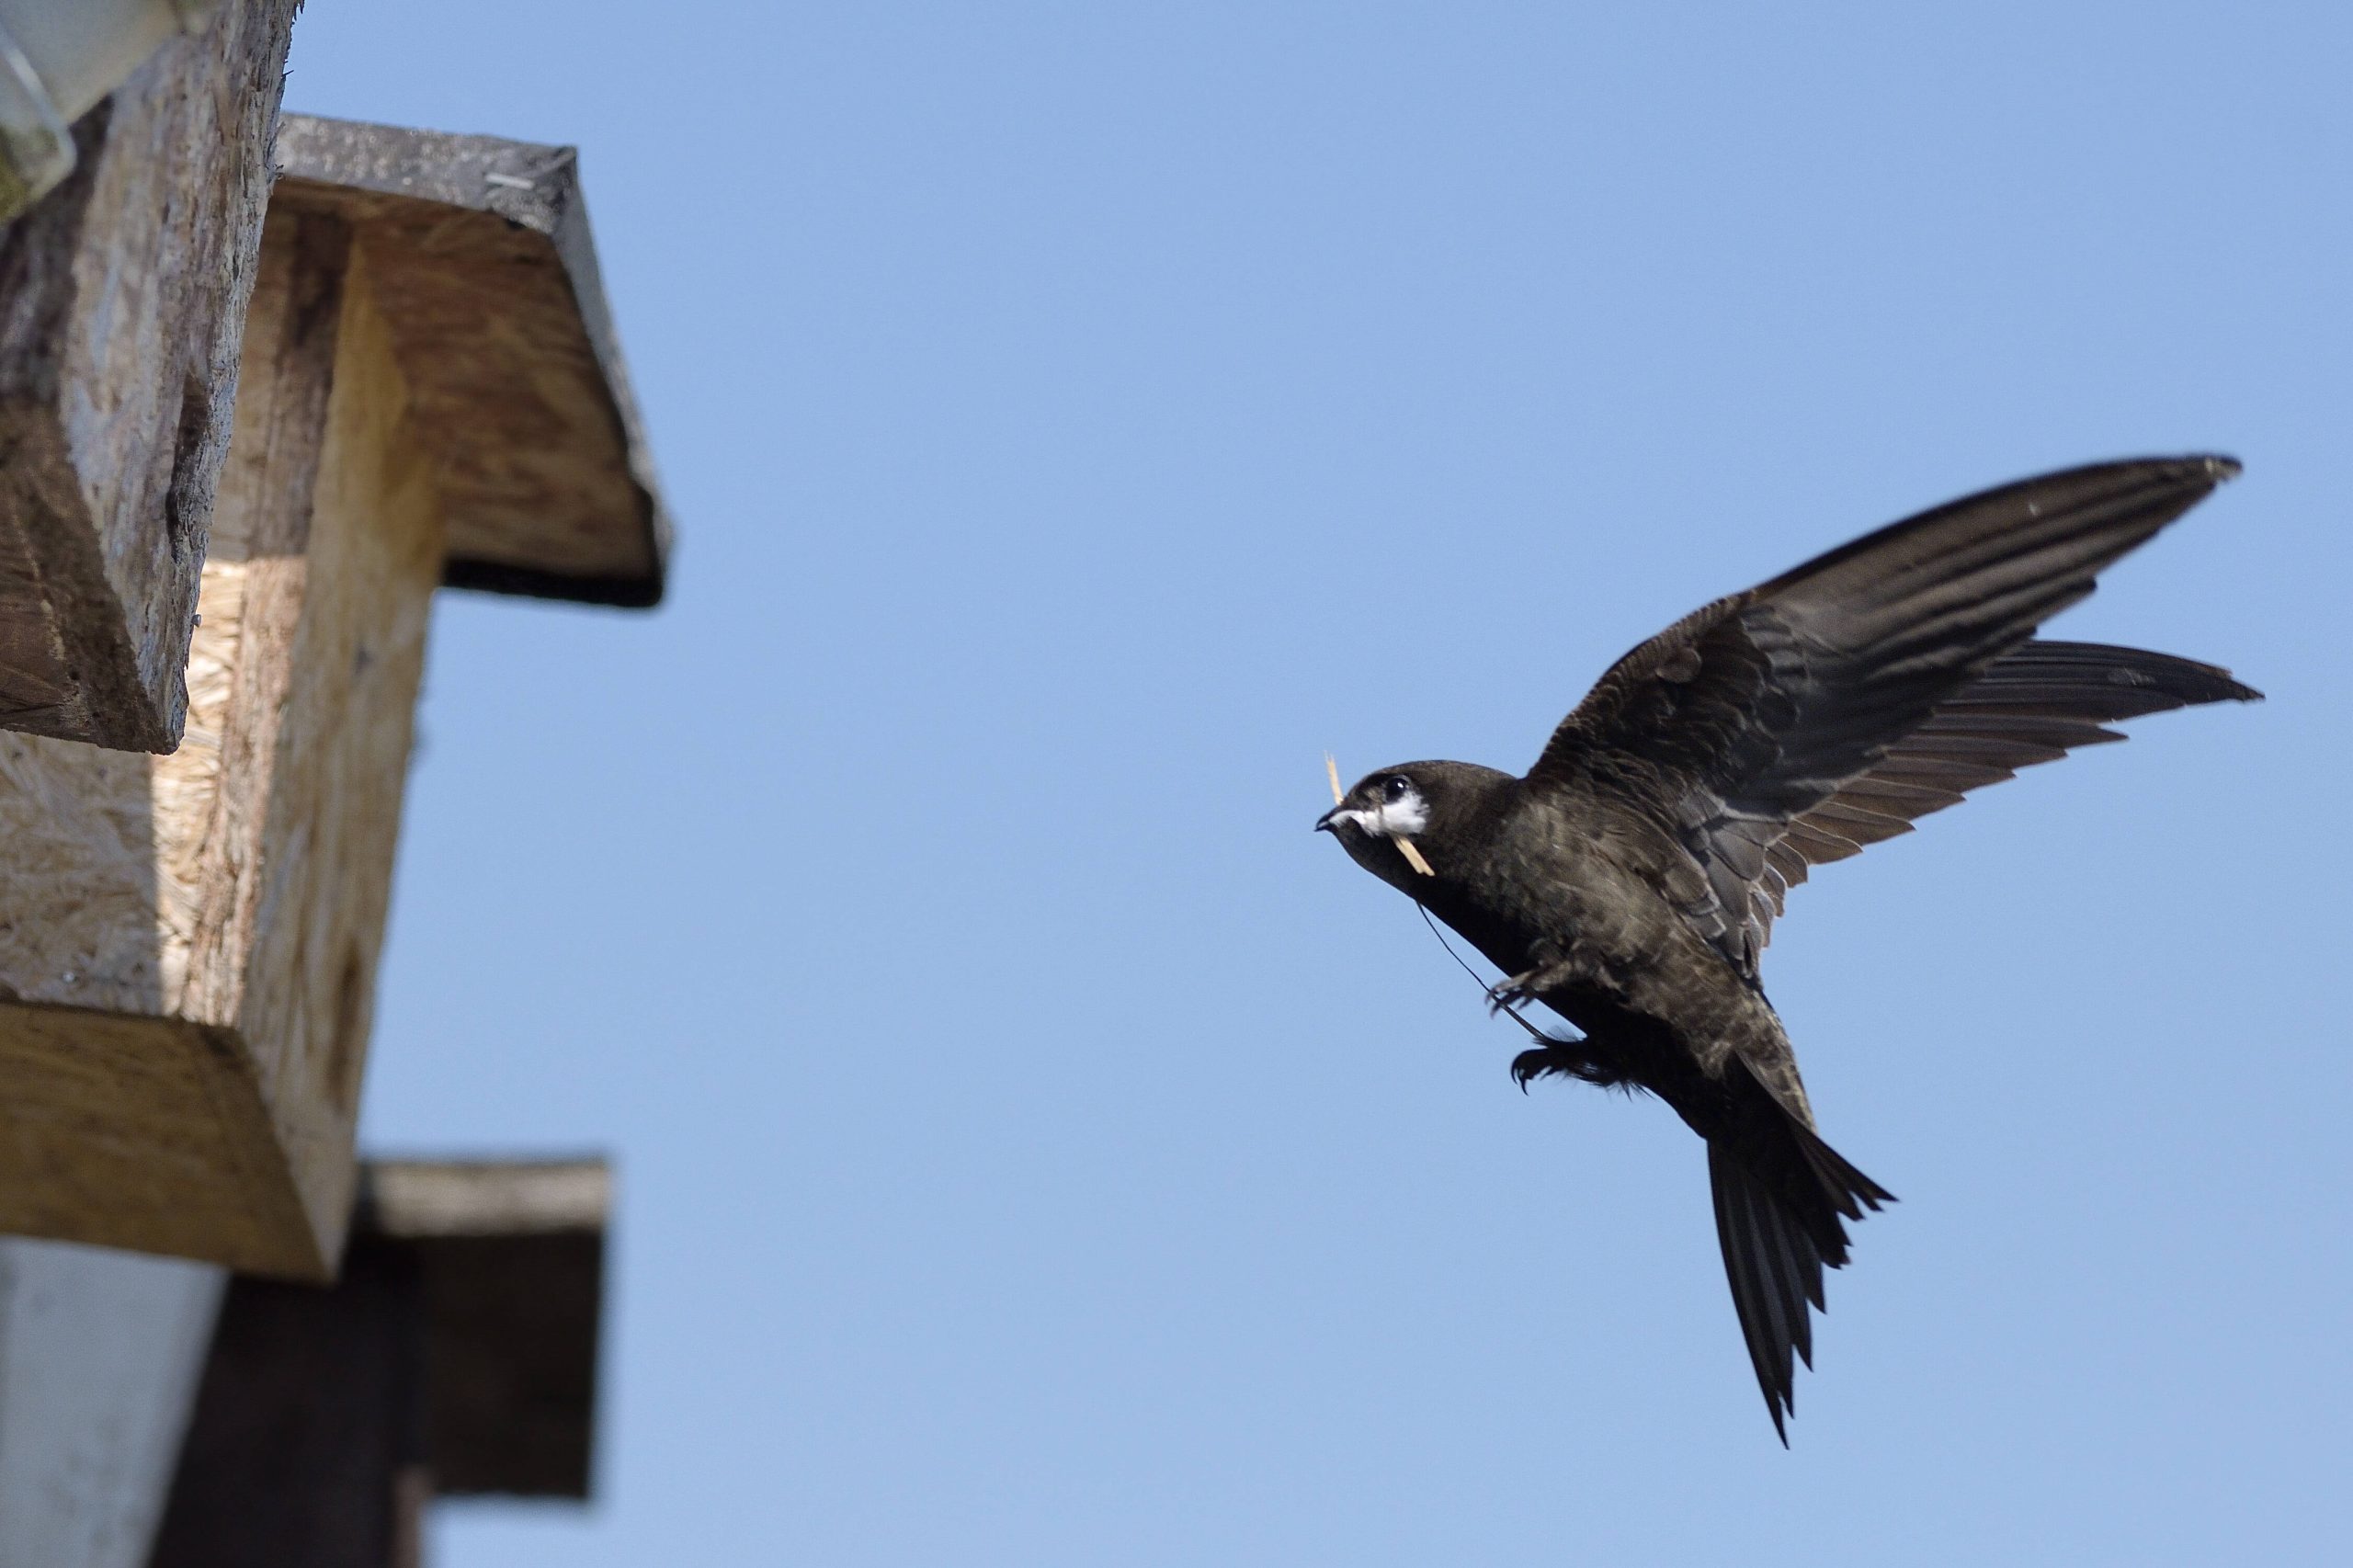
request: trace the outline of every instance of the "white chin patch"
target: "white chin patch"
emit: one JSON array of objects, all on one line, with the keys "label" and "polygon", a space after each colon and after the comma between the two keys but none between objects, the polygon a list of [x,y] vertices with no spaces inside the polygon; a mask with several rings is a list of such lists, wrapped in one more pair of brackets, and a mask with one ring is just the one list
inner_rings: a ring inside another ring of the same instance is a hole
[{"label": "white chin patch", "polygon": [[1373,808],[1356,810],[1336,813],[1343,820],[1349,820],[1369,834],[1379,836],[1418,835],[1429,821],[1427,802],[1417,792],[1409,789],[1398,801],[1383,802]]}]

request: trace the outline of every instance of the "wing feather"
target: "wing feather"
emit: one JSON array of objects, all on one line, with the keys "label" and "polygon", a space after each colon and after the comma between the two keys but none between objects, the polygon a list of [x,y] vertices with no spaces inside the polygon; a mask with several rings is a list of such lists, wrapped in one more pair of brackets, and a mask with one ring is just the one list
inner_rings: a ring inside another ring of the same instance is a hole
[{"label": "wing feather", "polygon": [[1651,812],[1700,866],[1717,907],[1691,912],[1692,920],[1753,980],[1774,919],[1809,867],[1854,855],[1984,786],[2076,748],[2123,738],[2106,724],[2168,709],[2257,695],[2215,666],[2135,650],[2029,640],[2040,622],[2092,593],[2098,571],[2150,538],[2238,471],[2231,459],[2198,457],[2102,464],[2046,475],[1964,498],[1870,534],[1753,589],[1707,606],[1621,657],[1559,727],[1528,778],[1532,785],[1601,787]]},{"label": "wing feather", "polygon": [[[1847,824],[1859,805],[1884,813],[1899,802],[1882,790],[1889,782],[1938,785],[1934,797],[1922,796],[1895,831],[1908,831],[1913,819],[1958,802],[1961,793],[2014,777],[2017,770],[2057,759],[2076,748],[2121,741],[2127,737],[2104,723],[2174,709],[2226,700],[2257,700],[2260,695],[2220,668],[2172,655],[2096,644],[2031,641],[1996,663],[1910,733],[1895,741],[1870,770],[1790,824],[1790,839],[1813,865],[1839,857],[1816,857],[1805,846],[1824,828],[1852,834]],[[2047,668],[2062,664],[2080,678],[2063,684],[2048,678]]]}]

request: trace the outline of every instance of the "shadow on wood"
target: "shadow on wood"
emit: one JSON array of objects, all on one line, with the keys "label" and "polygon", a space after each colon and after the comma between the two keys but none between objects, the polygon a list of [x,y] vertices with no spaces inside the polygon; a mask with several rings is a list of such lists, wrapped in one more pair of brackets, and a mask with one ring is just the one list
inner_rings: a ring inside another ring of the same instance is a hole
[{"label": "shadow on wood", "polygon": [[477,1494],[583,1498],[589,1494],[608,1178],[601,1162],[549,1164],[392,1164],[369,1166],[345,1275],[331,1290],[240,1278],[230,1285],[152,1560],[154,1568],[371,1568],[415,1561],[423,1506],[434,1495]]}]

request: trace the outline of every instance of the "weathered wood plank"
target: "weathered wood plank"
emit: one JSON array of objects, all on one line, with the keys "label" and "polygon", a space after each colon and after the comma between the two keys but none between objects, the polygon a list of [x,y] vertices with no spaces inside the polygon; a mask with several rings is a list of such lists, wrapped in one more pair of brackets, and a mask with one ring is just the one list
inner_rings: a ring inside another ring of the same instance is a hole
[{"label": "weathered wood plank", "polygon": [[173,40],[75,128],[79,166],[63,186],[0,231],[0,727],[132,750],[169,751],[181,733],[182,678],[219,468],[229,440],[242,332],[270,180],[269,155],[295,0],[235,0],[202,36]]},{"label": "weathered wood plank", "polygon": [[201,1257],[255,1271],[320,1277],[331,1272],[353,1198],[351,1145],[428,616],[443,558],[440,506],[373,281],[376,263],[334,218],[275,215],[262,250],[250,337],[252,384],[237,408],[236,456],[222,474],[220,536],[203,575],[202,619],[192,646],[187,743],[168,758],[133,759],[68,742],[0,734],[0,1229]]},{"label": "weathered wood plank", "polygon": [[623,606],[650,606],[662,595],[671,535],[605,295],[573,149],[287,115],[278,136],[280,208],[333,214],[353,223],[384,264],[379,279],[424,443],[432,451],[448,515],[450,585]]},{"label": "weathered wood plank", "polygon": [[426,1451],[439,1494],[586,1498],[591,1492],[606,1238],[611,1193],[610,1171],[600,1159],[536,1162],[372,1161],[365,1167],[356,1233],[377,1245],[396,1245],[415,1257],[426,1304]]}]

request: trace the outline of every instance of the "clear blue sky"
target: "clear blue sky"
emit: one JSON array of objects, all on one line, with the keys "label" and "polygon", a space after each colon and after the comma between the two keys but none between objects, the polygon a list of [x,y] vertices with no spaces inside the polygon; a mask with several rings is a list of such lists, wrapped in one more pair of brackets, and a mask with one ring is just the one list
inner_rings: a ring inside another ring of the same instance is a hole
[{"label": "clear blue sky", "polygon": [[[449,1509],[437,1533],[446,1568],[652,1564],[2211,1563],[2340,1562],[2353,1358],[2345,1013],[2347,498],[2353,495],[2353,10],[2319,5],[1714,6],[570,6],[315,5],[301,18],[287,102],[301,110],[580,144],[608,279],[683,540],[671,601],[651,619],[451,597],[438,613],[364,1125],[379,1150],[612,1151],[623,1180],[597,1506]],[[1861,1228],[1782,1452],[1745,1366],[1713,1242],[1700,1148],[1661,1106],[1506,1080],[1517,1040],[1399,899],[1311,833],[1327,746],[1349,772],[1433,754],[1520,766],[1606,662],[1679,613],[1916,506],[2048,466],[2185,449],[2234,451],[2249,471],[2059,625],[2229,664],[2271,701],[2144,722],[2132,741],[2027,775],[1799,891],[1766,970],[1832,1142],[1904,1199]]]}]

